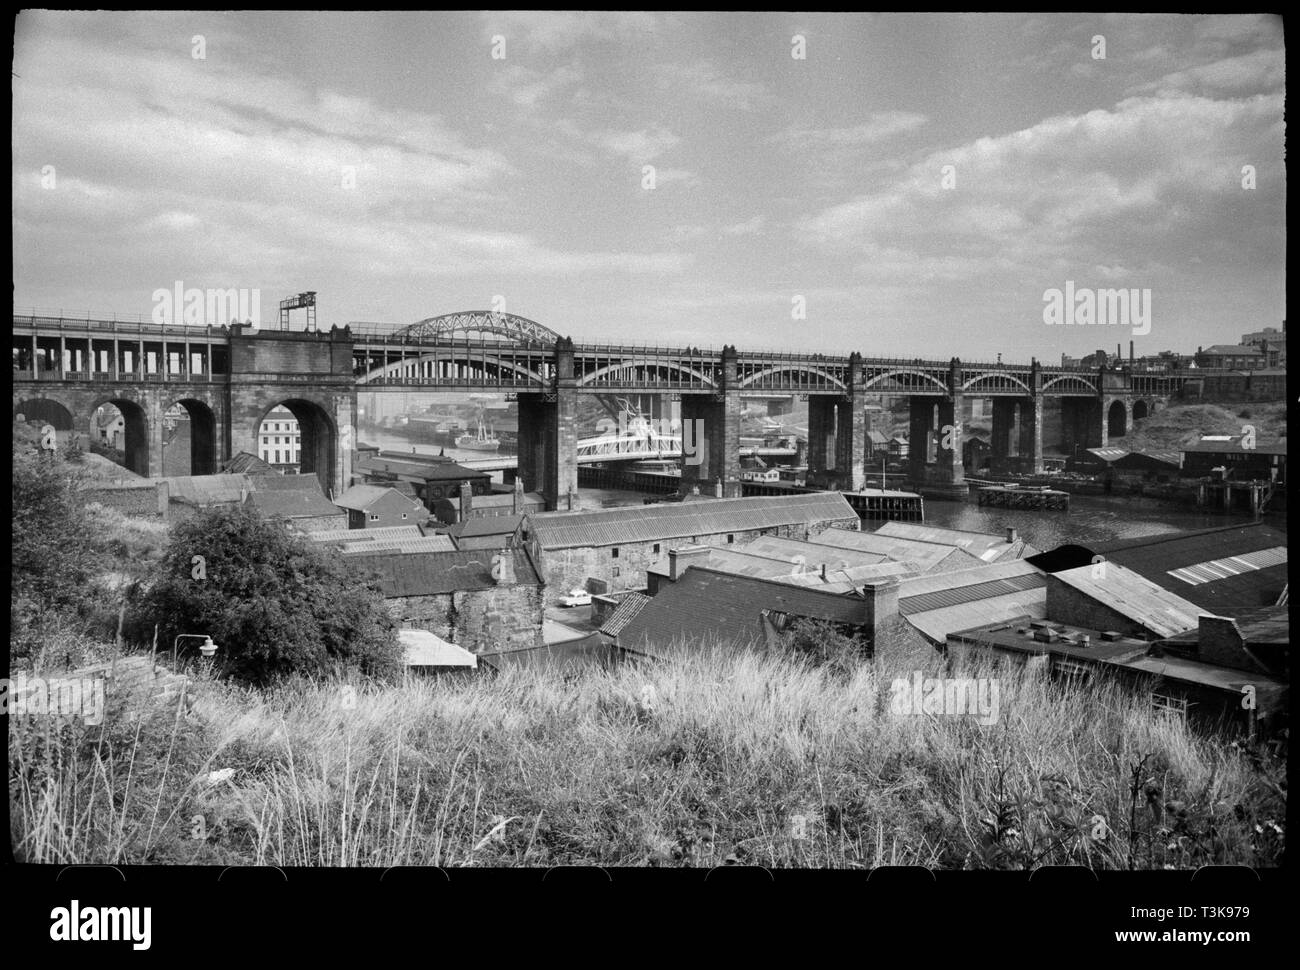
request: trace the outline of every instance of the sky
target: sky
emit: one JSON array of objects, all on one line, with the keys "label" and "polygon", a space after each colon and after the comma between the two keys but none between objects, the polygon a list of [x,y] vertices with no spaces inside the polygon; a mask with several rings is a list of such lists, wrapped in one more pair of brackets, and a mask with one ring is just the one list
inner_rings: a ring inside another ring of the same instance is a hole
[{"label": "sky", "polygon": [[[27,11],[18,14],[12,74],[14,310],[150,316],[159,288],[259,289],[264,322],[284,296],[315,289],[321,325],[371,320],[402,325],[457,310],[503,309],[580,340],[993,360],[1058,359],[1134,341],[1137,354],[1231,342],[1285,318],[1284,40],[1280,18],[1266,16],[673,14],[669,13],[83,13]],[[1149,333],[1140,325],[1048,325],[1047,293],[1073,289],[1149,291]]]}]

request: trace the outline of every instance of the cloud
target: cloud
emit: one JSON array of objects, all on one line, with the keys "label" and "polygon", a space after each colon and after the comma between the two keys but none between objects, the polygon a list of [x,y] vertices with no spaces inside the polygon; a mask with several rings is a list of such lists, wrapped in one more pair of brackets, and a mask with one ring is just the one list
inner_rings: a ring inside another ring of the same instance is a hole
[{"label": "cloud", "polygon": [[517,38],[526,51],[563,52],[593,41],[609,42],[631,40],[655,33],[660,27],[664,18],[648,12],[550,11],[535,10],[531,11],[489,11],[481,14],[484,30],[490,36],[500,35],[506,37],[506,56],[511,57],[511,40]]},{"label": "cloud", "polygon": [[770,139],[790,150],[812,152],[818,152],[829,149],[855,149],[867,147],[894,136],[919,129],[927,123],[927,117],[919,113],[895,110],[874,113],[865,121],[857,125],[845,127],[816,129],[799,126],[790,127]]},{"label": "cloud", "polygon": [[752,235],[759,233],[766,223],[766,218],[760,214],[745,221],[723,227],[721,231],[725,235],[733,236]]},{"label": "cloud", "polygon": [[652,126],[646,129],[634,130],[608,130],[597,133],[590,137],[593,143],[611,154],[622,156],[633,162],[642,163],[649,162],[678,145],[681,139],[670,131],[658,126]]},{"label": "cloud", "polygon": [[752,111],[772,105],[776,100],[763,83],[733,79],[727,76],[713,62],[698,61],[687,64],[662,64],[654,69],[654,78],[660,90],[677,92],[685,103],[696,104],[700,102],[715,103],[745,111]]},{"label": "cloud", "polygon": [[511,63],[500,68],[500,72],[491,85],[492,90],[507,95],[515,104],[525,107],[532,107],[571,86],[581,82],[582,74],[577,68],[570,65],[563,65],[546,74],[517,64]]}]

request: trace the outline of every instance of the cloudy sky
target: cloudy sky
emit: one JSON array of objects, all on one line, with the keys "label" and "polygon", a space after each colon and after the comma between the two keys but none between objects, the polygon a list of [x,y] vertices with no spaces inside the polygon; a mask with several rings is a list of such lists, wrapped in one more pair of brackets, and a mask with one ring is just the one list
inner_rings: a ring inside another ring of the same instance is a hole
[{"label": "cloudy sky", "polygon": [[13,112],[14,299],[16,307],[149,314],[156,288],[260,288],[265,320],[283,295],[317,289],[322,324],[359,320],[403,323],[505,300],[505,308],[579,339],[779,347],[889,355],[1055,360],[1130,339],[1124,327],[1050,327],[1043,322],[1044,290],[1066,286],[1150,289],[1153,321],[1138,353],[1228,342],[1285,317],[1284,43],[1279,19],[1238,16],[975,15],[371,14],[84,14],[24,12],[17,19]]}]

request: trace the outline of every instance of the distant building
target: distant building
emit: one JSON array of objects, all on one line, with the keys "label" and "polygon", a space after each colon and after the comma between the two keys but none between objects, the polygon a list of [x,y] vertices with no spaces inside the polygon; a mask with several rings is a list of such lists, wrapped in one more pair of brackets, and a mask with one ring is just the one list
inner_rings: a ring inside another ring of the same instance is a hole
[{"label": "distant building", "polygon": [[1198,367],[1219,369],[1250,370],[1274,366],[1278,363],[1276,352],[1266,351],[1257,346],[1221,345],[1215,345],[1208,347],[1198,347],[1195,359]]},{"label": "distant building", "polygon": [[524,526],[526,520],[524,515],[493,515],[491,516],[473,516],[454,525],[449,529],[448,534],[458,549],[502,549],[521,545]]},{"label": "distant building", "polygon": [[458,497],[463,482],[469,482],[473,496],[487,495],[491,490],[490,475],[464,467],[451,460],[423,457],[414,455],[398,457],[382,451],[375,455],[358,455],[353,465],[355,473],[364,479],[365,484],[387,484],[408,483],[414,487],[416,495],[428,510],[434,511],[438,499]]},{"label": "distant building", "polygon": [[278,405],[269,412],[260,425],[258,439],[259,457],[264,461],[278,470],[295,470],[299,467],[301,459],[301,434],[298,422],[289,409],[282,405]]},{"label": "distant building", "polygon": [[354,485],[334,500],[334,504],[347,511],[349,529],[381,528],[421,522],[428,517],[428,512],[420,502],[405,495],[394,488],[376,485]]},{"label": "distant building", "polygon": [[349,555],[345,562],[360,575],[376,576],[390,615],[404,628],[425,629],[480,656],[543,646],[544,584],[527,549],[518,548],[506,551],[474,550],[396,554],[385,552]]},{"label": "distant building", "polygon": [[299,490],[287,491],[254,491],[247,496],[246,503],[263,516],[281,521],[299,531],[306,532],[346,528],[348,524],[347,512],[335,505],[318,491]]},{"label": "distant building", "polygon": [[1224,468],[1228,478],[1239,481],[1256,480],[1286,483],[1286,441],[1262,442],[1239,435],[1210,436],[1182,448],[1182,472],[1187,477],[1211,476],[1216,468]]},{"label": "distant building", "polygon": [[588,511],[539,513],[529,516],[527,528],[538,547],[548,586],[561,591],[583,585],[589,578],[603,581],[611,591],[644,587],[647,568],[664,557],[669,544],[734,545],[765,535],[806,539],[827,530],[840,531],[859,528],[858,515],[840,493],[825,492],[773,497],[727,498]]}]

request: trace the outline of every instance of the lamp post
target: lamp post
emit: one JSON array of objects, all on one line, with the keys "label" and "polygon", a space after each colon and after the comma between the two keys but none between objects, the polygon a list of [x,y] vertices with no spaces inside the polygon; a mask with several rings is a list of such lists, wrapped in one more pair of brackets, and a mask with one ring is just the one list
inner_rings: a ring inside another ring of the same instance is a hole
[{"label": "lamp post", "polygon": [[206,668],[210,669],[213,659],[219,648],[208,634],[180,634],[174,639],[173,658],[173,670],[175,670],[179,641],[183,639],[200,639],[204,641],[199,648]]}]

